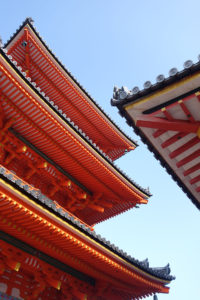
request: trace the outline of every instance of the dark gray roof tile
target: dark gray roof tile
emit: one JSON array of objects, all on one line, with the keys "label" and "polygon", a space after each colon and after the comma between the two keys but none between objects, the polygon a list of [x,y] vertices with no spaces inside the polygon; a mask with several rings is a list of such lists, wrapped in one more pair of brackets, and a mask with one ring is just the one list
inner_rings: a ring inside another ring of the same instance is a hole
[{"label": "dark gray roof tile", "polygon": [[179,71],[175,68],[171,68],[169,71],[169,76],[170,77],[166,78],[162,74],[157,76],[156,79],[156,83],[152,85],[150,81],[146,81],[144,84],[144,89],[140,91],[138,87],[136,87],[131,90],[125,87],[118,88],[114,85],[113,92],[113,98],[111,99],[111,103],[113,106],[122,107],[123,105],[133,101],[137,99],[147,95],[151,92],[154,92],[161,88],[165,88],[164,87],[181,79],[192,74],[197,71],[200,71],[200,65],[199,56],[198,58],[198,62],[194,64],[192,60],[188,60],[184,62],[183,66],[183,70]]}]

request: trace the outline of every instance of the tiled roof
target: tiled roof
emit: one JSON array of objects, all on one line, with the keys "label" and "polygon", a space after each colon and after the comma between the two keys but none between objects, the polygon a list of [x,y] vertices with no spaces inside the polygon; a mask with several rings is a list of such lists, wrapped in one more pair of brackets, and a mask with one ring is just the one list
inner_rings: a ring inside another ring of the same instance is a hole
[{"label": "tiled roof", "polygon": [[150,81],[146,81],[143,86],[144,87],[141,91],[138,86],[134,87],[130,90],[126,87],[123,86],[122,88],[114,87],[113,96],[111,100],[111,105],[119,107],[125,104],[132,102],[157,91],[164,88],[169,85],[179,81],[184,78],[198,71],[200,71],[200,56],[198,57],[198,61],[197,63],[193,63],[193,61],[189,60],[186,61],[183,66],[185,68],[179,72],[177,68],[173,68],[169,70],[169,75],[166,79],[165,76],[161,74],[156,77],[156,83],[152,84]]},{"label": "tiled roof", "polygon": [[[147,138],[140,128],[137,127],[132,119],[124,107],[125,106],[131,103],[138,102],[144,97],[152,95],[158,91],[162,90],[167,87],[180,81],[200,71],[200,54],[198,57],[198,62],[194,63],[192,60],[187,60],[183,65],[183,69],[179,71],[176,67],[169,70],[169,75],[166,79],[164,75],[158,75],[156,79],[156,83],[152,84],[149,80],[144,83],[144,89],[141,90],[137,87],[135,87],[130,90],[126,87],[119,88],[115,87],[113,91],[113,96],[111,100],[111,104],[117,107],[121,116],[125,118],[129,126],[131,126],[136,134],[140,136],[141,140],[146,144],[148,148],[154,155],[156,159],[160,161],[161,165],[165,168],[169,175],[171,175],[173,179],[198,209],[200,209],[200,205],[199,202],[184,183],[166,161],[156,148],[152,144]],[[177,103],[179,100],[199,91],[199,87],[188,92],[169,100],[161,105],[156,106],[143,112],[143,114],[149,114],[154,112],[173,103]]]},{"label": "tiled roof", "polygon": [[5,168],[0,166],[0,178],[2,178],[9,183],[33,200],[54,213],[68,223],[79,229],[79,230],[83,232],[91,238],[95,240],[99,243],[127,261],[135,266],[148,273],[161,279],[170,281],[176,278],[170,275],[170,269],[169,264],[162,268],[153,268],[149,266],[148,258],[144,261],[140,261],[132,257],[102,237],[90,228],[83,223],[77,218],[73,216],[61,207],[58,207],[56,203],[41,193],[40,190],[34,188],[34,187],[23,181],[13,173]]}]

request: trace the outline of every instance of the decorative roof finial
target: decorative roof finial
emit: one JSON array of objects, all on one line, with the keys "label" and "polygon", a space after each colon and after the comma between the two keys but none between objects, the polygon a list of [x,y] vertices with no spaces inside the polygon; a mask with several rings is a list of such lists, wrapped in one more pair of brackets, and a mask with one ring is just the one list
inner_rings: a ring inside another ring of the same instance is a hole
[{"label": "decorative roof finial", "polygon": [[27,17],[26,20],[27,21],[31,23],[33,26],[34,21],[31,17]]}]

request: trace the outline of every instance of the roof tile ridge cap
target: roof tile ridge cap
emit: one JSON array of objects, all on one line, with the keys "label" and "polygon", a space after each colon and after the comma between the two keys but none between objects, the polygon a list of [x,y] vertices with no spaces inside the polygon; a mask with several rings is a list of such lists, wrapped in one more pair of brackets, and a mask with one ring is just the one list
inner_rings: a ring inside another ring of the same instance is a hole
[{"label": "roof tile ridge cap", "polygon": [[150,81],[146,81],[143,86],[144,88],[140,90],[138,86],[136,86],[130,90],[127,87],[123,86],[119,88],[115,86],[113,89],[113,96],[111,99],[111,105],[116,106],[126,103],[127,100],[132,100],[132,98],[136,99],[150,93],[150,92],[154,92],[156,89],[164,87],[166,83],[170,82],[175,79],[178,79],[181,75],[185,75],[189,74],[190,71],[196,67],[200,67],[200,55],[198,55],[198,60],[195,64],[192,60],[186,60],[183,65],[183,70],[182,68],[179,72],[176,67],[171,68],[168,73],[168,75],[166,78],[163,74],[159,74],[156,78],[156,82],[152,84]]},{"label": "roof tile ridge cap", "polygon": [[[28,183],[22,180],[15,174],[11,171],[8,170],[4,167],[0,165],[0,175],[1,175],[17,185],[21,188],[26,192],[30,194],[35,198],[58,213],[67,220],[70,221],[81,229],[88,233],[92,237],[99,241],[105,246],[116,252],[119,255],[124,258],[130,263],[137,267],[142,267],[142,270],[149,272],[159,277],[161,271],[163,278],[166,273],[162,273],[166,269],[168,277],[174,277],[169,275],[170,268],[165,268],[169,266],[158,268],[150,268],[149,265],[132,257],[118,247],[113,244],[94,231],[93,231],[78,219],[65,210],[63,210],[61,206],[57,207],[55,200],[50,199],[43,194],[42,194],[40,190],[33,187]],[[170,278],[165,278],[168,279]]]},{"label": "roof tile ridge cap", "polygon": [[86,94],[86,95],[96,106],[105,116],[121,133],[123,135],[129,140],[137,147],[138,145],[138,143],[131,138],[131,137],[124,133],[122,129],[113,121],[109,114],[107,114],[104,110],[94,99],[89,93],[81,84],[77,79],[71,72],[60,60],[55,54],[43,38],[40,34],[36,28],[33,24],[33,23],[28,20],[31,18],[27,18],[24,22],[21,27],[25,26],[27,23],[33,28],[35,32],[38,36],[41,41],[48,50],[53,57],[54,58],[57,60],[58,64],[60,64],[63,69],[75,82],[81,90],[82,92]]},{"label": "roof tile ridge cap", "polygon": [[41,96],[47,101],[49,105],[53,107],[59,115],[63,117],[67,123],[71,125],[75,131],[76,131],[91,145],[106,159],[110,162],[110,164],[114,166],[116,170],[120,172],[130,183],[148,196],[151,196],[151,193],[146,189],[142,187],[138,184],[132,179],[114,163],[110,157],[102,150],[81,130],[71,119],[66,116],[66,114],[61,112],[62,110],[56,105],[54,105],[54,102],[50,100],[48,96],[45,96],[45,93],[40,90],[42,89],[38,86],[37,88],[35,82],[32,82],[30,77],[27,77],[25,72],[22,72],[22,67],[18,66],[17,65],[17,61],[13,60],[11,55],[7,55],[7,51],[6,49],[2,49],[2,50],[5,54],[9,60],[19,71],[24,78],[29,81],[29,82],[33,87],[39,94]]}]

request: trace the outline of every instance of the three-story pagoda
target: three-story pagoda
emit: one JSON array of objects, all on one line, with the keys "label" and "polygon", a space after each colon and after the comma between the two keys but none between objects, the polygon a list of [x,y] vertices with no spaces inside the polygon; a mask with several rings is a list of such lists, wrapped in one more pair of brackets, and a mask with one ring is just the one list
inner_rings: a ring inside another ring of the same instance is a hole
[{"label": "three-story pagoda", "polygon": [[0,293],[1,299],[38,299],[70,299],[75,300],[92,299],[106,300],[139,299],[157,293],[168,293],[169,289],[166,285],[173,279],[168,266],[161,268],[150,268],[147,260],[141,262],[128,255],[97,234],[93,229],[94,225],[134,207],[139,204],[146,204],[150,195],[148,191],[142,188],[128,178],[114,165],[113,161],[136,147],[135,143],[126,136],[110,119],[57,59],[38,34],[33,26],[31,18],[26,20],[4,47],[0,48],[0,103],[1,107],[0,156]]}]

